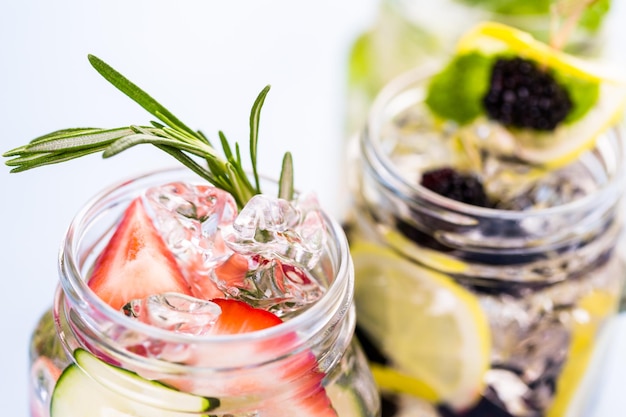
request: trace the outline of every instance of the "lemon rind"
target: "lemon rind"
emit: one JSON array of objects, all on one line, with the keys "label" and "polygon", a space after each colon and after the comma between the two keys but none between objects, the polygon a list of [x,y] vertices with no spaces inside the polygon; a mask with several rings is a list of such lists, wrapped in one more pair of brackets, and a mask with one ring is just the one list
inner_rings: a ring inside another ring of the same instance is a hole
[{"label": "lemon rind", "polygon": [[512,52],[522,57],[533,60],[548,67],[557,69],[566,75],[598,83],[600,87],[600,94],[594,107],[581,120],[560,126],[545,141],[538,137],[524,141],[524,131],[517,132],[510,130],[520,144],[515,151],[515,156],[529,163],[542,166],[546,169],[555,169],[569,164],[586,151],[592,149],[600,136],[614,125],[620,122],[626,109],[626,81],[621,77],[610,72],[609,68],[565,53],[535,39],[530,34],[503,24],[494,22],[484,22],[479,24],[465,34],[457,43],[457,53],[461,54],[473,51],[479,51],[489,54]]},{"label": "lemon rind", "polygon": [[[472,406],[479,397],[484,388],[483,378],[490,365],[491,333],[487,318],[475,296],[445,275],[422,268],[388,249],[369,243],[359,243],[352,246],[353,259],[355,259],[357,287],[363,288],[363,276],[358,272],[362,268],[366,271],[375,268],[394,269],[410,276],[422,277],[425,288],[442,289],[454,295],[456,309],[453,318],[460,325],[456,326],[460,334],[460,340],[474,341],[461,347],[457,356],[464,367],[461,377],[451,386],[437,375],[426,373],[428,366],[422,367],[412,364],[402,367],[402,363],[398,365],[401,369],[399,373],[385,373],[384,386],[398,388],[403,382],[392,380],[398,375],[403,375],[417,381],[412,392],[404,392],[431,401],[436,398],[457,410],[462,410]],[[384,325],[378,326],[362,323],[367,333],[373,333],[389,331]],[[357,314],[361,317],[367,316],[358,312],[369,307],[359,303],[357,298]],[[394,340],[388,340],[389,345],[382,348],[388,352],[394,350]],[[422,338],[424,344],[422,352],[432,348],[428,345],[431,341]],[[428,387],[421,396],[418,388],[422,386]],[[395,358],[398,362],[406,362],[399,358]]]},{"label": "lemon rind", "polygon": [[626,82],[620,75],[611,71],[609,67],[573,56],[537,40],[527,32],[497,22],[482,22],[462,36],[458,42],[456,48],[458,53],[465,53],[476,50],[488,53],[496,53],[508,51],[514,52],[523,57],[534,60],[549,67],[556,68],[567,74],[591,81],[600,81],[620,83]]}]

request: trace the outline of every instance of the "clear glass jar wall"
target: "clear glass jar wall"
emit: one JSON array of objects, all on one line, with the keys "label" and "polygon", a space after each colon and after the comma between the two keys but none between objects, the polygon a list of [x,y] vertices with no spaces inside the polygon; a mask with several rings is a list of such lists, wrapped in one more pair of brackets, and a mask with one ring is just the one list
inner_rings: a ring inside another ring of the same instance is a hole
[{"label": "clear glass jar wall", "polygon": [[[148,187],[182,180],[195,182],[199,180],[181,169],[154,173],[125,182],[100,194],[79,213],[69,228],[59,256],[60,283],[52,309],[43,316],[32,337],[30,389],[32,417],[61,417],[96,409],[104,404],[110,416],[189,416],[193,415],[230,416],[324,415],[324,404],[303,405],[303,398],[312,397],[321,389],[325,390],[338,416],[379,416],[379,397],[360,347],[353,342],[355,319],[353,303],[353,272],[345,234],[334,221],[325,216],[328,237],[324,254],[314,273],[323,274],[330,284],[326,293],[318,302],[299,315],[277,326],[256,332],[221,336],[198,336],[176,333],[141,323],[110,308],[89,289],[85,281],[95,260],[128,204]],[[73,414],[66,414],[61,406],[50,408],[58,396],[58,403],[70,403]],[[66,379],[62,389],[58,382]],[[158,381],[146,384],[145,380]]]},{"label": "clear glass jar wall", "polygon": [[[532,198],[547,198],[548,207],[519,210],[477,207],[446,198],[419,185],[420,172],[445,164],[451,159],[439,142],[446,141],[423,120],[423,88],[432,69],[418,68],[394,80],[378,95],[361,138],[351,145],[354,170],[352,178],[353,209],[346,225],[356,271],[355,297],[359,332],[375,372],[385,389],[383,416],[565,416],[570,408],[583,407],[600,361],[610,333],[611,319],[618,309],[626,271],[617,245],[621,236],[621,201],[624,190],[624,140],[622,127],[614,127],[598,140],[597,145],[565,168],[545,173],[546,182],[534,189]],[[513,182],[500,184],[502,192],[512,190],[524,177],[507,170],[507,161],[490,161],[498,166],[496,179],[513,178]],[[582,198],[575,195],[582,187],[586,190]]]}]

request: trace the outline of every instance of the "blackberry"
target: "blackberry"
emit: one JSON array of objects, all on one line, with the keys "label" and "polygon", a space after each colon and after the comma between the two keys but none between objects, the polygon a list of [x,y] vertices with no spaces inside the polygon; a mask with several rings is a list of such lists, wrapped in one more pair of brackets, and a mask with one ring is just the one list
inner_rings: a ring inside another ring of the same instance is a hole
[{"label": "blackberry", "polygon": [[468,204],[484,207],[488,206],[488,200],[482,184],[474,175],[462,174],[449,167],[445,167],[427,171],[422,174],[421,185],[430,190],[445,197]]},{"label": "blackberry", "polygon": [[537,63],[517,57],[509,59],[502,58],[497,60],[492,69],[489,92],[483,97],[483,104],[489,117],[507,126],[522,128],[529,128],[541,131],[552,131],[566,118],[572,108],[572,102],[567,91],[559,84],[550,73],[538,67]]}]

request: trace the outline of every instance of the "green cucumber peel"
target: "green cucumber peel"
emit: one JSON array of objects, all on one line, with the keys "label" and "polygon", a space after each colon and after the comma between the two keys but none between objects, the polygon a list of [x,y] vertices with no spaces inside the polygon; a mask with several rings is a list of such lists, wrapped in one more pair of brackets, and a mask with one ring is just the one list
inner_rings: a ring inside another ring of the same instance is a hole
[{"label": "green cucumber peel", "polygon": [[59,378],[52,394],[51,407],[51,417],[70,417],[82,414],[84,408],[91,409],[96,415],[99,407],[113,408],[117,407],[121,410],[151,409],[158,410],[164,416],[178,416],[189,413],[202,415],[219,407],[220,403],[219,399],[201,396],[184,392],[156,380],[149,380],[132,371],[107,363],[84,349],[78,347],[73,354],[75,362],[65,368]]}]

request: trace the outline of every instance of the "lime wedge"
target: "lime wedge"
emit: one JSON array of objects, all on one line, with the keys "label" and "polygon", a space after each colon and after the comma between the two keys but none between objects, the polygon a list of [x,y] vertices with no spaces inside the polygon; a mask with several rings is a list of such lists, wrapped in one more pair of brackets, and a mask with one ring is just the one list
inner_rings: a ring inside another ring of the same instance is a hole
[{"label": "lime wedge", "polygon": [[[597,97],[593,106],[580,117],[569,123],[562,123],[552,132],[535,132],[524,129],[509,129],[517,145],[514,156],[533,164],[542,165],[551,169],[563,166],[573,161],[583,152],[593,147],[600,136],[621,120],[626,104],[626,83],[616,74],[611,73],[607,67],[590,61],[585,61],[544,44],[525,32],[502,24],[491,22],[484,22],[473,28],[460,39],[457,45],[457,56],[475,52],[488,56],[509,54],[532,60],[544,67],[552,69],[559,77],[571,80],[575,87],[576,82],[585,83],[597,83],[598,87]],[[498,150],[495,142],[492,150],[508,153],[510,149]],[[580,103],[585,106],[591,103]]]},{"label": "lime wedge", "polygon": [[352,247],[356,278],[355,295],[359,325],[391,360],[395,369],[375,369],[374,375],[381,388],[413,395],[432,402],[444,402],[458,410],[466,409],[476,401],[483,389],[483,376],[489,366],[491,339],[488,322],[477,298],[447,276],[419,266],[387,249],[372,244],[356,243]]}]

